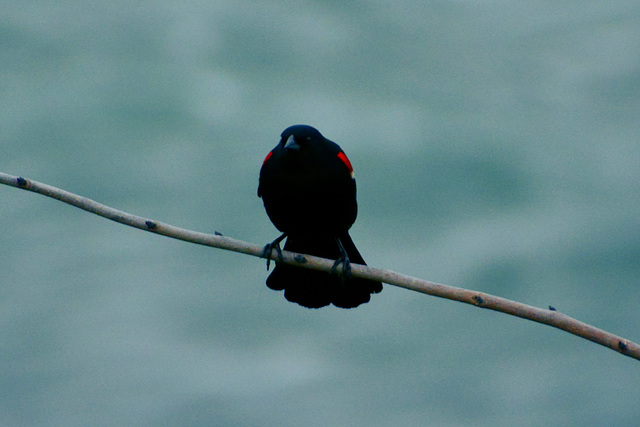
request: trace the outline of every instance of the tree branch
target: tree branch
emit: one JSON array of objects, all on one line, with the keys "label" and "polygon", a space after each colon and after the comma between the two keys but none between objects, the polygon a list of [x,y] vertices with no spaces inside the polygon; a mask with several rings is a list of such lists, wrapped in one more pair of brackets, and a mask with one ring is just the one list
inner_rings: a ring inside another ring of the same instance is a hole
[{"label": "tree branch", "polygon": [[[357,277],[379,281],[430,295],[470,304],[475,306],[505,313],[554,327],[602,345],[630,357],[640,360],[640,345],[572,318],[557,311],[553,308],[542,309],[484,293],[435,283],[386,270],[353,264],[351,273]],[[0,172],[0,183],[44,195],[117,222],[146,231],[189,242],[237,252],[263,258],[263,246],[253,244],[226,237],[218,233],[211,235],[180,228],[117,210],[88,199],[46,184]],[[329,272],[335,261],[313,256],[282,251],[283,263]],[[275,260],[279,256],[274,252],[270,257]]]}]

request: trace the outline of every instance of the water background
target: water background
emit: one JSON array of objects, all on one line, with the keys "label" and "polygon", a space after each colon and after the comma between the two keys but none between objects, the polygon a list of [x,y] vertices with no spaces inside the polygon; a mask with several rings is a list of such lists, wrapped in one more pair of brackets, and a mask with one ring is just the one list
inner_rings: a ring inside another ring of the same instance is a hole
[{"label": "water background", "polygon": [[[370,1],[348,2],[316,1],[67,1],[55,2],[6,0],[0,15],[0,171],[47,183],[129,212],[183,227],[263,244],[278,236],[256,195],[259,166],[286,126],[298,123],[312,124],[345,149],[357,173],[360,215],[351,233],[368,263],[425,279],[486,292],[540,307],[552,305],[566,314],[632,340],[640,341],[640,9],[638,1]],[[555,329],[505,315],[388,286],[368,304],[354,310],[301,308],[263,285],[267,274],[263,260],[142,233],[35,194],[0,186],[0,426],[175,426],[219,426],[640,425],[640,365],[634,360]]]}]

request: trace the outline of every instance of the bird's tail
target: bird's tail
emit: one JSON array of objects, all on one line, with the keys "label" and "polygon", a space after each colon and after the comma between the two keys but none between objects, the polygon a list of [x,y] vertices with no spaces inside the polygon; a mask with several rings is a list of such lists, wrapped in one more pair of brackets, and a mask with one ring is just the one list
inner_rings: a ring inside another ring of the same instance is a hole
[{"label": "bird's tail", "polygon": [[[329,273],[282,264],[276,262],[276,267],[267,280],[267,286],[274,290],[284,290],[286,299],[309,308],[319,308],[333,303],[336,307],[347,308],[352,308],[370,301],[370,294],[380,292],[382,288],[382,283],[374,281],[351,277],[342,278],[338,273]],[[317,256],[336,260],[343,256],[335,237],[326,235],[316,236],[304,236],[288,235],[284,250]],[[344,232],[339,238],[351,263],[366,265],[363,259],[348,233]]]}]

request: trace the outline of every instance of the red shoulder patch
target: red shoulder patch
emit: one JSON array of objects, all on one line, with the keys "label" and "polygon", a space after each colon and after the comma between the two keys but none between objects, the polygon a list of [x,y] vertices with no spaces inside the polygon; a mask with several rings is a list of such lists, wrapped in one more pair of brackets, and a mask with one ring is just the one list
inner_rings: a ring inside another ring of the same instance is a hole
[{"label": "red shoulder patch", "polygon": [[267,155],[263,161],[263,165],[272,157],[273,153],[273,151],[270,151]]},{"label": "red shoulder patch", "polygon": [[349,171],[352,176],[353,176],[354,172],[351,163],[344,152],[340,151],[337,155],[338,158],[345,164]]}]

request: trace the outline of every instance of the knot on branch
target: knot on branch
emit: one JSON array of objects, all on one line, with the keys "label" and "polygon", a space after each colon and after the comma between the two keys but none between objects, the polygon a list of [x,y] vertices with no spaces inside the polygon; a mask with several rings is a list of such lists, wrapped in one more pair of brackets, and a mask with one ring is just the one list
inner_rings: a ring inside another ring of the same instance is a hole
[{"label": "knot on branch", "polygon": [[484,298],[480,295],[474,295],[472,298],[474,302],[475,305],[480,307],[484,306],[486,302]]},{"label": "knot on branch", "polygon": [[628,344],[623,341],[619,341],[618,343],[618,347],[621,352],[623,352],[623,353],[628,351]]}]

